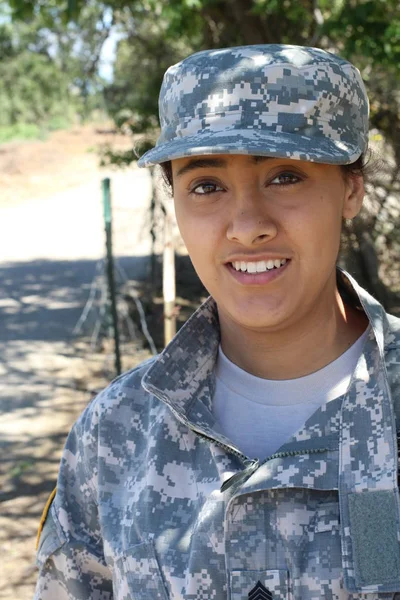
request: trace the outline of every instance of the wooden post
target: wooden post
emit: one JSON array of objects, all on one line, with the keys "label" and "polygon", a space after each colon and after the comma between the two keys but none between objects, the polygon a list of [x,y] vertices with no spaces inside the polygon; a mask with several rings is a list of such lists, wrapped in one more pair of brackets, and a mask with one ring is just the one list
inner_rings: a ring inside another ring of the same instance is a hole
[{"label": "wooden post", "polygon": [[173,240],[172,220],[170,214],[167,213],[165,217],[164,242],[163,259],[163,289],[164,311],[164,344],[167,345],[176,333],[176,326],[175,303],[176,298],[175,279],[175,252]]},{"label": "wooden post", "polygon": [[118,321],[116,301],[116,291],[114,273],[114,264],[112,248],[112,226],[111,203],[110,179],[105,177],[102,181],[104,218],[106,238],[106,258],[108,285],[108,294],[111,311],[112,328],[114,336],[115,362],[116,375],[120,375],[122,370],[121,365],[120,347],[119,338]]}]

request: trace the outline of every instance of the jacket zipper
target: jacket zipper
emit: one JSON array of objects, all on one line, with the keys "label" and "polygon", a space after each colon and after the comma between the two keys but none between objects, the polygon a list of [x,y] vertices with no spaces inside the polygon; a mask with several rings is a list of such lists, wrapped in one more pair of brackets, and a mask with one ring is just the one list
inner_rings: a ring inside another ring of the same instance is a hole
[{"label": "jacket zipper", "polygon": [[266,458],[261,464],[257,458],[242,471],[235,474],[223,483],[221,487],[221,492],[225,491],[231,487],[241,485],[245,483],[256,470],[267,462],[275,458],[281,458],[306,454],[312,454],[326,452],[329,448],[320,448],[322,449],[299,450],[280,452],[275,453]]},{"label": "jacket zipper", "polygon": [[211,437],[206,435],[188,423],[179,419],[179,420],[200,437],[217,445],[243,460],[243,462],[251,463],[259,462],[259,466],[261,466],[272,459],[307,454],[313,454],[327,452],[330,448],[324,448],[297,450],[277,452],[269,456],[261,462],[257,459],[251,459],[233,448]]},{"label": "jacket zipper", "polygon": [[220,491],[223,492],[230,488],[231,486],[239,483],[243,484],[260,466],[273,459],[306,454],[313,454],[326,452],[330,448],[310,449],[277,452],[269,456],[261,462],[257,459],[251,459],[235,449],[203,433],[183,419],[181,417],[175,410],[171,408],[178,420],[201,438],[213,443],[228,452],[241,459],[245,467],[243,471],[236,473],[223,483]]},{"label": "jacket zipper", "polygon": [[169,405],[171,410],[179,421],[191,430],[197,435],[202,438],[217,445],[235,456],[239,458],[244,462],[254,462],[239,451],[234,448],[227,445],[203,433],[199,430],[193,426],[187,421],[181,417],[177,411],[176,411]]},{"label": "jacket zipper", "polygon": [[223,443],[203,433],[195,427],[191,425],[188,421],[181,416],[162,395],[156,393],[156,390],[149,388],[151,389],[145,387],[146,391],[156,396],[161,401],[166,403],[177,419],[180,422],[191,430],[197,435],[202,438],[210,442],[214,443],[226,451],[232,454],[240,459],[245,463],[253,463],[255,460],[250,459],[239,451],[234,448]]}]

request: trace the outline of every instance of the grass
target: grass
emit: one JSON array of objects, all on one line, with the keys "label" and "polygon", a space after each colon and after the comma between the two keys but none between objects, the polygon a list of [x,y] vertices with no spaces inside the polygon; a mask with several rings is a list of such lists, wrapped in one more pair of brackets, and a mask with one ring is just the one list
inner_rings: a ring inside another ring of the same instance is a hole
[{"label": "grass", "polygon": [[21,140],[46,139],[48,133],[55,130],[66,129],[70,126],[70,121],[63,117],[58,117],[50,120],[46,123],[39,126],[39,125],[31,123],[17,123],[12,125],[0,126],[0,144],[16,140]]},{"label": "grass", "polygon": [[19,123],[17,124],[0,127],[0,143],[8,142],[14,140],[20,140],[39,139],[41,136],[41,130],[37,125],[33,124],[27,124]]},{"label": "grass", "polygon": [[9,476],[13,478],[17,478],[24,474],[24,472],[25,472],[29,470],[34,466],[34,462],[32,461],[19,461],[18,463],[14,465],[14,466],[9,472]]}]

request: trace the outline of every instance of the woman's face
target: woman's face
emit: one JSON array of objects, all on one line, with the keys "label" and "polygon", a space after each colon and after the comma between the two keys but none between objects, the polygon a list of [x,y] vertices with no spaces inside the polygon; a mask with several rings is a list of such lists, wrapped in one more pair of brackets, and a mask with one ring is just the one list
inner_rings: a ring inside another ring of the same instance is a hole
[{"label": "woman's face", "polygon": [[180,231],[194,266],[204,285],[217,302],[220,319],[239,326],[261,331],[276,331],[295,324],[322,303],[334,303],[335,281],[335,266],[339,248],[342,218],[353,218],[360,209],[364,191],[362,177],[344,177],[341,167],[294,160],[241,155],[209,155],[172,160],[172,167],[176,216]]}]

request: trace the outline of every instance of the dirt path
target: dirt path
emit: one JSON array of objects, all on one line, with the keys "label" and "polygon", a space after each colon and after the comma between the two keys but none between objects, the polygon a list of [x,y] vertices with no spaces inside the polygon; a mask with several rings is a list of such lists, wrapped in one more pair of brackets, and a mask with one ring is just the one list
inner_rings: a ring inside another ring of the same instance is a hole
[{"label": "dirt path", "polygon": [[101,170],[98,165],[98,150],[107,145],[119,149],[126,149],[129,145],[129,140],[123,136],[115,134],[109,124],[102,124],[95,126],[91,125],[75,127],[67,131],[57,131],[51,134],[47,139],[21,142],[17,141],[7,143],[0,145],[0,186],[2,190],[0,204],[20,202],[34,198],[44,198],[63,190],[80,186],[87,179],[100,174]]},{"label": "dirt path", "polygon": [[[61,450],[70,426],[97,390],[102,388],[112,376],[112,356],[92,351],[88,336],[76,339],[71,332],[81,313],[104,248],[100,185],[102,176],[111,175],[112,181],[115,253],[130,279],[142,279],[146,274],[150,241],[144,236],[149,190],[149,180],[145,171],[109,172],[99,170],[95,147],[105,142],[122,147],[127,141],[93,127],[86,127],[67,132],[57,132],[43,142],[15,143],[0,146],[0,186],[3,190],[0,202],[0,467],[0,597],[4,600],[32,600],[36,574],[34,559],[34,541],[42,508],[55,483]],[[139,342],[123,347],[124,371],[149,355]]]}]

